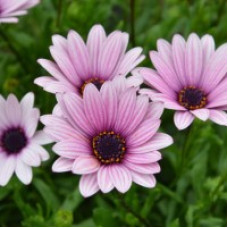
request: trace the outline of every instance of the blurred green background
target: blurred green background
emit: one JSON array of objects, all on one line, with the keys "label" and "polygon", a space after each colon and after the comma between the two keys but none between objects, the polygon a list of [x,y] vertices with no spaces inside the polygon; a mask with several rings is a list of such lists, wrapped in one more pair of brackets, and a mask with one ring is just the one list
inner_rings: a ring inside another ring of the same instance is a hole
[{"label": "blurred green background", "polygon": [[[162,151],[163,158],[161,162],[162,170],[161,174],[157,175],[158,185],[153,189],[147,189],[134,184],[128,193],[124,195],[115,192],[105,195],[101,193],[85,200],[81,197],[78,190],[78,176],[69,173],[61,174],[55,174],[51,172],[51,165],[56,157],[51,150],[51,146],[48,147],[52,158],[40,167],[34,169],[34,178],[32,184],[24,187],[14,176],[6,187],[0,187],[0,226],[154,226],[226,226],[227,221],[226,193],[227,179],[226,128],[207,122],[195,121],[191,129],[180,132],[173,126],[173,112],[166,110],[162,118],[161,130],[173,136],[175,141],[174,145]],[[201,35],[208,33],[214,36],[217,46],[226,42],[226,0],[108,0],[43,0],[41,4],[30,10],[28,15],[21,17],[19,24],[0,25],[0,92],[5,96],[12,92],[20,98],[29,91],[33,91],[36,95],[36,106],[40,108],[42,114],[50,113],[55,103],[54,95],[48,93],[32,83],[37,76],[48,74],[35,61],[41,57],[50,59],[49,47],[51,43],[51,36],[56,33],[66,36],[70,28],[76,30],[85,38],[92,25],[99,23],[103,25],[108,33],[116,29],[122,30],[131,34],[131,42],[129,48],[134,45],[144,47],[144,53],[148,56],[148,51],[156,48],[156,40],[161,37],[170,41],[173,34],[179,33],[187,37],[189,33],[195,32]],[[151,67],[151,64],[148,57],[142,65]]]}]

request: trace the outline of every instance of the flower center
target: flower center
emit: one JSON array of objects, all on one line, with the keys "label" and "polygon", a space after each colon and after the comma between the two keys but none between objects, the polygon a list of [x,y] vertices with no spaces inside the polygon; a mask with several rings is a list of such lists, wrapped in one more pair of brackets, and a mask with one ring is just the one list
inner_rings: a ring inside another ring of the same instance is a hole
[{"label": "flower center", "polygon": [[12,128],[4,132],[1,138],[1,145],[8,154],[14,154],[18,153],[25,147],[27,143],[27,139],[24,132],[21,128]]},{"label": "flower center", "polygon": [[84,91],[84,90],[87,84],[92,83],[96,86],[99,91],[101,87],[104,82],[104,80],[102,79],[96,78],[92,78],[84,82],[80,89],[80,92],[82,96]]},{"label": "flower center", "polygon": [[106,164],[117,163],[121,162],[123,158],[126,151],[126,149],[125,140],[118,134],[116,134],[112,131],[108,132],[104,131],[105,132],[102,132],[98,135],[94,137],[92,142],[93,152],[96,157],[101,163]]},{"label": "flower center", "polygon": [[190,110],[193,110],[203,108],[206,104],[207,98],[204,92],[200,89],[196,88],[193,86],[188,86],[190,87],[186,87],[179,92],[178,96],[178,100],[181,105]]}]

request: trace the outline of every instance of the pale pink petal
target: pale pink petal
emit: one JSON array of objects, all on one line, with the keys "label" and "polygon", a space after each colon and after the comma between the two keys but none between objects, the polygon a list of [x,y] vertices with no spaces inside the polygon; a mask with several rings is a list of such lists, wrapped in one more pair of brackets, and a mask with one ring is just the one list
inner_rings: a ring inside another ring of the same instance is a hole
[{"label": "pale pink petal", "polygon": [[138,173],[137,172],[131,171],[132,177],[134,182],[137,184],[147,188],[151,188],[155,187],[156,183],[156,180],[154,176],[155,175],[149,174],[150,175]]},{"label": "pale pink petal", "polygon": [[198,118],[204,121],[206,121],[209,117],[209,109],[199,109],[191,111],[192,114]]},{"label": "pale pink petal", "polygon": [[93,173],[98,171],[100,167],[100,163],[96,158],[91,156],[92,157],[83,157],[79,156],[81,157],[76,158],[73,165],[72,170],[73,173],[76,174],[88,174]]},{"label": "pale pink petal", "polygon": [[24,126],[26,134],[28,137],[32,137],[34,134],[36,130],[38,123],[40,115],[40,113],[39,109],[34,108],[34,109],[29,112],[27,116],[23,116],[23,122],[22,122]]},{"label": "pale pink petal", "polygon": [[38,150],[41,149],[37,146],[39,145],[32,144],[30,145],[23,149],[23,150],[20,155],[20,157],[22,160],[24,162],[29,166],[37,167],[40,166],[41,162],[41,157],[39,155]]},{"label": "pale pink petal", "polygon": [[0,18],[0,24],[3,23],[17,23],[18,22],[18,18],[14,17],[11,17],[7,18]]},{"label": "pale pink petal", "polygon": [[59,158],[53,163],[52,167],[52,171],[55,172],[59,173],[64,172],[71,171],[73,166],[74,160],[69,159],[60,157],[61,158]]},{"label": "pale pink petal", "polygon": [[93,84],[88,84],[90,85],[87,85],[84,91],[83,97],[84,103],[84,108],[87,119],[91,124],[94,128],[95,130],[100,131],[104,130],[105,125],[106,121],[106,110],[102,99],[101,94],[98,90]]},{"label": "pale pink petal", "polygon": [[78,157],[79,156],[89,156],[91,153],[90,145],[89,144],[84,142],[76,139],[70,139],[72,140],[67,140],[59,142],[54,145],[52,149],[55,153],[62,157],[70,159],[74,159]]},{"label": "pale pink petal", "polygon": [[160,125],[161,121],[157,119],[155,120],[153,117],[142,122],[141,125],[138,126],[137,130],[132,133],[132,134],[127,137],[127,145],[130,146],[138,146],[145,143],[150,139],[152,138],[152,137],[157,131]]},{"label": "pale pink petal", "polygon": [[93,195],[97,192],[99,191],[99,187],[97,181],[97,174],[95,173],[96,174],[83,175],[80,180],[79,185],[79,189],[81,193],[84,197],[89,197]]},{"label": "pale pink petal", "polygon": [[146,119],[149,118],[157,119],[161,118],[161,116],[164,110],[164,104],[161,102],[153,102],[149,104],[149,106],[148,111],[146,115]]},{"label": "pale pink petal", "polygon": [[98,76],[98,72],[99,62],[100,56],[102,52],[103,43],[106,38],[106,35],[104,30],[102,26],[100,25],[94,25],[91,29],[88,35],[87,43],[87,47],[90,55],[91,60],[92,74],[91,76],[96,77]]},{"label": "pale pink petal", "polygon": [[188,111],[176,111],[174,115],[174,122],[176,126],[179,130],[182,130],[186,128],[193,122],[194,118],[194,116]]},{"label": "pale pink petal", "polygon": [[126,153],[125,157],[123,158],[126,160],[133,163],[138,164],[144,164],[153,163],[161,159],[162,157],[161,158],[161,153],[157,151],[152,151],[154,152],[142,153],[138,154],[134,153]]},{"label": "pale pink petal", "polygon": [[4,98],[0,95],[0,111],[1,109],[0,114],[0,129],[5,129],[6,127],[10,125],[10,124],[7,118],[6,109],[6,102]]},{"label": "pale pink petal", "polygon": [[72,30],[68,33],[68,52],[71,58],[72,62],[74,66],[78,76],[84,80],[89,79],[87,78],[91,77],[91,66],[88,49],[87,48],[83,40],[80,35],[76,32]]},{"label": "pale pink petal", "polygon": [[40,156],[41,161],[47,161],[50,157],[50,156],[46,149],[45,150],[42,146],[35,144],[33,140],[30,142],[33,144],[33,148],[37,148],[35,150],[37,154],[38,152],[39,158]]},{"label": "pale pink petal", "polygon": [[142,145],[134,147],[133,145],[131,148],[127,148],[129,149],[129,153],[145,153],[149,152],[154,151],[165,148],[169,146],[173,143],[173,139],[169,135],[162,133],[156,133],[149,142],[146,143]]},{"label": "pale pink petal", "polygon": [[40,130],[41,131],[37,131],[34,135],[32,139],[32,143],[33,142],[40,145],[45,145],[53,142],[53,141],[44,131]]},{"label": "pale pink petal", "polygon": [[221,110],[210,110],[210,117],[209,115],[210,120],[211,120],[217,124],[227,126],[227,113]]},{"label": "pale pink petal", "polygon": [[100,188],[103,193],[107,193],[111,191],[114,187],[114,186],[111,181],[110,179],[109,172],[110,167],[108,166],[101,166],[101,168],[99,170],[97,175],[99,188]]},{"label": "pale pink petal", "polygon": [[121,165],[111,165],[109,168],[109,176],[111,181],[114,186],[119,192],[123,193],[127,192],[130,188],[132,183],[132,177],[130,172],[128,169]]},{"label": "pale pink petal", "polygon": [[26,164],[20,159],[17,159],[16,165],[16,169],[15,172],[17,176],[20,180],[20,181],[26,185],[30,184],[32,180],[32,168]]},{"label": "pale pink petal", "polygon": [[192,33],[188,38],[186,45],[185,59],[186,75],[187,80],[189,85],[198,85],[199,82],[201,77],[203,64],[203,54],[202,45],[200,40],[198,36],[194,33]]},{"label": "pale pink petal", "polygon": [[162,170],[161,169],[158,163],[157,162],[146,164],[138,164],[127,161],[124,161],[124,165],[131,170],[132,170],[139,173],[146,174],[153,174],[158,173]]},{"label": "pale pink petal", "polygon": [[205,35],[201,38],[201,41],[203,49],[203,66],[205,66],[212,55],[215,51],[215,43],[213,37],[210,35],[207,34]]},{"label": "pale pink petal", "polygon": [[105,82],[101,88],[101,94],[104,106],[106,108],[107,114],[107,119],[106,128],[108,129],[114,126],[116,120],[118,105],[118,99],[115,88],[112,86],[111,82]]},{"label": "pale pink petal", "polygon": [[128,77],[127,80],[127,87],[132,87],[130,86],[139,87],[142,83],[143,85],[143,79],[141,75],[133,75],[136,74],[132,72],[133,76]]},{"label": "pale pink petal", "polygon": [[16,157],[14,156],[10,156],[4,159],[4,163],[2,163],[2,166],[0,168],[0,186],[4,186],[7,185],[7,184],[12,176],[15,170],[16,164]]}]

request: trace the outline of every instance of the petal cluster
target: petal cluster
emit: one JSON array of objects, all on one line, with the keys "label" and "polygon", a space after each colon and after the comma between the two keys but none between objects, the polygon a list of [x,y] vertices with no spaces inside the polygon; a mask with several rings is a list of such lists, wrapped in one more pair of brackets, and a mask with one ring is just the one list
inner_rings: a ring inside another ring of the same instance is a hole
[{"label": "petal cluster", "polygon": [[27,14],[27,10],[32,7],[33,7],[38,4],[39,4],[40,0],[0,0],[0,24],[3,23],[16,23],[18,22],[18,18],[16,17]]},{"label": "petal cluster", "polygon": [[197,35],[193,33],[188,38],[186,42],[181,35],[175,35],[170,43],[162,39],[158,40],[157,45],[158,51],[150,51],[150,57],[152,62],[156,69],[141,68],[140,73],[143,77],[146,84],[150,86],[153,90],[142,89],[140,93],[149,95],[152,100],[162,101],[166,108],[176,110],[174,117],[174,122],[178,129],[183,129],[189,126],[196,117],[204,121],[210,119],[216,123],[222,125],[226,125],[226,114],[223,110],[227,109],[227,51],[227,45],[223,44],[216,50],[213,38],[209,35],[205,35],[200,39]]},{"label": "petal cluster", "polygon": [[[151,188],[155,186],[156,181],[154,175],[161,171],[158,162],[161,158],[159,150],[172,144],[173,140],[169,135],[162,133],[157,133],[160,123],[160,117],[163,111],[163,106],[161,102],[149,102],[149,98],[144,95],[137,95],[135,87],[129,86],[126,79],[122,76],[114,79],[113,81],[105,82],[99,91],[92,83],[87,85],[84,92],[83,99],[75,93],[67,93],[58,95],[58,104],[61,110],[61,115],[55,114],[42,116],[41,120],[45,126],[45,132],[51,136],[57,142],[52,149],[59,157],[52,166],[54,172],[63,172],[70,171],[75,174],[82,175],[79,186],[82,194],[86,197],[93,195],[100,190],[104,193],[110,192],[114,188],[123,193],[129,190],[130,186],[134,182],[140,185]],[[118,151],[123,150],[121,156],[114,161],[112,156],[118,155],[114,149],[109,147],[111,143]],[[105,160],[104,156],[104,152],[111,157],[109,161]],[[96,145],[99,149],[95,150],[94,144],[94,137]],[[109,152],[103,149],[110,148]]]},{"label": "petal cluster", "polygon": [[142,48],[137,47],[127,51],[128,39],[128,34],[120,31],[115,31],[108,35],[107,36],[101,24],[93,26],[88,35],[86,43],[83,40],[79,34],[72,30],[69,32],[67,38],[65,38],[59,35],[55,35],[52,37],[53,45],[49,48],[54,61],[43,59],[38,60],[39,64],[51,74],[51,76],[43,76],[36,79],[35,83],[42,87],[47,91],[53,93],[76,92],[74,93],[82,94],[85,86],[92,81],[99,89],[103,82],[110,80],[117,76],[125,76],[139,64],[144,59],[144,55],[142,55]]},{"label": "petal cluster", "polygon": [[20,103],[16,97],[12,94],[8,96],[7,101],[0,95],[0,110],[1,108],[0,117],[0,186],[5,186],[9,181],[14,172],[15,172],[20,181],[25,184],[29,184],[32,179],[32,167],[37,167],[41,165],[41,161],[45,161],[49,158],[49,154],[47,152],[42,146],[43,145],[51,142],[50,138],[42,131],[36,131],[37,125],[39,121],[40,114],[38,109],[33,107],[34,103],[34,97],[33,93],[27,93],[23,98]]}]

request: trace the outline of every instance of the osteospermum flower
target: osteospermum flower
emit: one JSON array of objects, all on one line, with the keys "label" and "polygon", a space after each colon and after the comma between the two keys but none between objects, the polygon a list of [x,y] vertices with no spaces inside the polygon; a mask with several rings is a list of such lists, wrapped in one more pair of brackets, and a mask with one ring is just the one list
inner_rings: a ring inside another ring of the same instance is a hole
[{"label": "osteospermum flower", "polygon": [[53,77],[47,76],[40,77],[35,80],[35,83],[39,85],[49,92],[54,93],[75,92],[82,95],[86,85],[92,83],[99,89],[104,82],[112,79],[116,76],[125,76],[139,64],[144,59],[144,55],[141,55],[142,49],[143,48],[137,47],[125,52],[128,44],[128,34],[123,32],[117,31],[112,32],[108,37],[101,25],[96,25],[90,30],[86,44],[77,32],[71,30],[68,34],[67,39],[59,35],[54,35],[52,39],[53,45],[49,48],[54,61],[43,59],[39,59],[38,61]]},{"label": "osteospermum flower", "polygon": [[148,97],[144,95],[136,96],[136,87],[126,87],[126,80],[122,78],[118,78],[111,82],[105,82],[101,87],[100,91],[92,84],[87,85],[84,91],[83,99],[78,95],[74,93],[68,93],[59,95],[58,99],[63,115],[48,115],[41,117],[41,121],[46,125],[45,129],[46,133],[53,137],[58,143],[53,146],[53,151],[60,156],[54,163],[52,168],[54,172],[62,172],[71,171],[75,174],[82,175],[79,185],[80,190],[83,196],[88,197],[100,190],[104,193],[110,192],[114,187],[120,192],[125,193],[130,188],[132,181],[140,185],[150,188],[154,187],[156,183],[154,174],[160,172],[160,167],[157,161],[161,159],[161,154],[157,150],[168,146],[172,143],[172,139],[169,135],[162,133],[157,133],[160,123],[160,117],[163,111],[163,107],[162,103],[149,103]]},{"label": "osteospermum flower", "polygon": [[7,100],[5,100],[0,96],[0,167],[0,186],[5,186],[9,181],[14,172],[15,172],[20,181],[25,184],[29,184],[32,179],[32,167],[36,167],[40,166],[41,162],[47,160],[49,157],[49,155],[45,149],[41,146],[50,142],[49,137],[42,131],[36,131],[37,125],[39,121],[40,114],[38,109],[33,107],[34,99],[33,93],[29,93],[24,96],[20,103],[18,101],[16,97],[12,94],[8,96]]},{"label": "osteospermum flower", "polygon": [[18,20],[17,16],[19,16],[27,14],[27,9],[28,9],[36,5],[41,1],[39,0],[0,0],[0,24],[3,23],[14,23],[18,22]]},{"label": "osteospermum flower", "polygon": [[158,51],[150,51],[150,58],[157,71],[143,67],[140,72],[147,84],[156,90],[141,89],[141,93],[149,94],[152,100],[158,100],[164,102],[165,108],[177,110],[174,116],[174,122],[178,129],[183,129],[189,126],[196,117],[204,121],[208,119],[208,118],[214,122],[221,125],[226,125],[226,113],[223,111],[227,109],[227,86],[226,82],[227,78],[227,64],[227,45],[223,44],[216,51],[213,38],[209,35],[205,35],[201,39],[195,34],[191,34],[186,42],[181,35],[176,35],[174,36],[171,44],[164,40],[159,40],[157,44],[158,48]]}]

